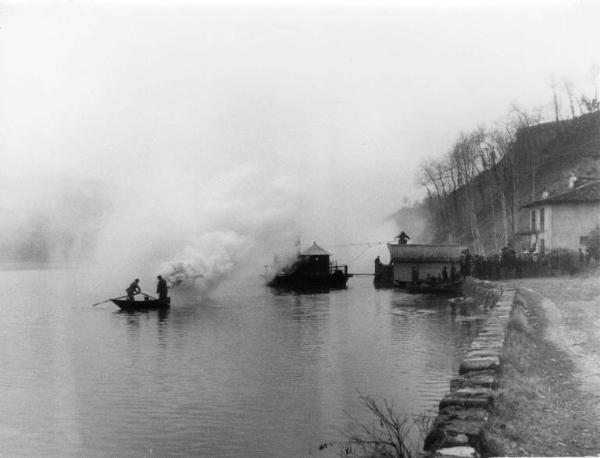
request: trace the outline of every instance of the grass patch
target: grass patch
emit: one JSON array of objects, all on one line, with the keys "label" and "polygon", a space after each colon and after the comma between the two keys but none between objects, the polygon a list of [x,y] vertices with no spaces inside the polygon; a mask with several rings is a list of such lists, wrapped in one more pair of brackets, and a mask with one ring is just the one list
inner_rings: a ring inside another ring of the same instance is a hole
[{"label": "grass patch", "polygon": [[580,385],[573,375],[574,365],[569,356],[543,337],[548,323],[539,302],[539,296],[526,296],[526,304],[516,306],[510,320],[502,356],[502,371],[500,375],[498,395],[491,418],[486,427],[486,440],[487,448],[484,452],[486,456],[517,455],[560,456],[595,455],[600,449],[600,432],[593,408],[597,400],[580,390]]}]

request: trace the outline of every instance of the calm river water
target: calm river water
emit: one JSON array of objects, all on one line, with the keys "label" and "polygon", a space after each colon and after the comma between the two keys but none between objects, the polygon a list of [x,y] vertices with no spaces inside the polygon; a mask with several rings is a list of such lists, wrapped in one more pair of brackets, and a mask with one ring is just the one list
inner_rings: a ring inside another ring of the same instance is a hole
[{"label": "calm river water", "polygon": [[478,327],[480,320],[452,313],[445,300],[411,295],[397,290],[374,290],[370,278],[350,278],[347,290],[311,295],[275,294],[256,279],[223,285],[210,300],[200,301],[172,290],[173,306],[169,312],[121,313],[112,303],[90,306],[116,292],[94,283],[94,275],[75,270],[0,270],[3,288],[0,329],[2,407],[0,411],[0,453],[5,456],[143,456],[287,457],[318,456],[319,443],[341,439],[339,431],[347,428],[351,416],[367,421],[372,418],[362,405],[357,392],[392,401],[396,410],[412,414],[433,414]]}]

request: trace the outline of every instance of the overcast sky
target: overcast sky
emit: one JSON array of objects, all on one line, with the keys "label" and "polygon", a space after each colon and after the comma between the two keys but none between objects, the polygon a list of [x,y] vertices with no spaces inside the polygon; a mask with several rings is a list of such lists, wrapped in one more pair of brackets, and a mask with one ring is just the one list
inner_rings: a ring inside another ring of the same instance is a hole
[{"label": "overcast sky", "polygon": [[[495,2],[353,2],[273,3],[143,2],[123,3],[112,2],[6,3],[0,6],[0,194],[4,207],[51,198],[64,178],[103,184],[114,205],[129,213],[166,215],[182,232],[198,225],[188,213],[212,218],[225,208],[232,219],[252,218],[243,210],[267,212],[266,220],[287,206],[303,236],[326,243],[360,241],[374,234],[382,218],[396,210],[404,198],[415,199],[424,195],[414,179],[421,160],[445,153],[459,133],[502,118],[513,101],[528,109],[551,102],[550,79],[568,77],[580,92],[591,92],[590,66],[600,62],[600,5],[593,1]],[[219,230],[237,225],[220,214]]]}]

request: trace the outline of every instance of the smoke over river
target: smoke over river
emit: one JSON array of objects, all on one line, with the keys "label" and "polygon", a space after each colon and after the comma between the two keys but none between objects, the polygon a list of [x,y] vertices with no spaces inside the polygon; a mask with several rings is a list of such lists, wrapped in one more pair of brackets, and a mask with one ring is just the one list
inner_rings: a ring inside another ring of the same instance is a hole
[{"label": "smoke over river", "polygon": [[220,284],[222,280],[235,270],[243,260],[250,247],[248,243],[249,238],[231,231],[223,231],[204,234],[200,236],[184,249],[180,257],[174,260],[165,262],[157,269],[172,287],[181,285],[192,286],[202,293],[209,293]]},{"label": "smoke over river", "polygon": [[[217,174],[205,182],[201,182],[184,170],[178,170],[163,179],[164,186],[157,190],[145,189],[143,198],[120,199],[99,235],[101,239],[96,257],[98,264],[110,270],[125,282],[137,277],[147,284],[160,274],[174,287],[189,289],[200,295],[208,294],[230,275],[248,273],[256,276],[275,253],[294,250],[293,243],[300,230],[299,218],[302,213],[302,198],[292,177],[286,176],[271,177],[255,166],[238,166],[224,173]],[[128,187],[118,189],[117,196],[128,195]],[[130,187],[132,195],[137,194]]]}]

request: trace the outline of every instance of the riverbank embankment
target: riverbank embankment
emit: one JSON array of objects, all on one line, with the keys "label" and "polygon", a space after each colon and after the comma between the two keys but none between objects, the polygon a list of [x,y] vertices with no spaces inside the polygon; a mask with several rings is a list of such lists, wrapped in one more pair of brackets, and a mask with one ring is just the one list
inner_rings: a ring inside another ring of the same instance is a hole
[{"label": "riverbank embankment", "polygon": [[485,427],[492,409],[500,374],[500,363],[507,329],[516,293],[514,287],[483,281],[470,279],[465,282],[465,299],[454,298],[450,302],[450,306],[454,307],[465,302],[470,302],[475,306],[485,309],[485,323],[476,339],[472,342],[466,358],[461,363],[458,376],[452,379],[449,394],[440,401],[438,415],[424,443],[424,450],[434,455],[449,456],[477,456],[484,447]]},{"label": "riverbank embankment", "polygon": [[[466,292],[481,302],[481,287],[503,292],[491,307],[482,332],[474,342],[460,370],[461,375],[453,381],[450,394],[440,402],[440,413],[425,445],[432,456],[580,456],[597,454],[600,449],[600,414],[599,409],[600,375],[600,280],[596,272],[587,276],[521,280],[495,285],[475,280],[476,290]],[[484,368],[481,358],[489,358],[490,367]],[[488,307],[490,302],[483,302],[482,306]]]},{"label": "riverbank embankment", "polygon": [[486,430],[487,455],[583,456],[596,455],[600,452],[600,307],[600,278],[597,271],[586,275],[521,280],[511,283],[517,290],[516,302],[503,353],[497,397]]}]

